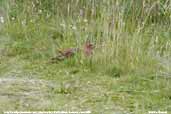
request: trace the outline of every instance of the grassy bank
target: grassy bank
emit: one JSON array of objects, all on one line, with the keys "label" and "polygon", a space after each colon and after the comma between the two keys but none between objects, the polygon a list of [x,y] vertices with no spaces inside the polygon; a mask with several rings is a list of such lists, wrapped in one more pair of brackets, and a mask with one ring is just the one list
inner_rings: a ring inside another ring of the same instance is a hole
[{"label": "grassy bank", "polygon": [[[15,68],[18,62],[22,66],[21,71],[16,77],[24,77],[29,74],[31,77],[54,82],[54,85],[59,85],[50,89],[50,98],[51,103],[46,107],[40,108],[43,110],[76,110],[80,109],[87,110],[91,110],[95,113],[104,112],[104,113],[123,112],[132,112],[136,114],[146,113],[150,110],[171,110],[170,101],[171,103],[170,84],[171,63],[169,59],[171,55],[171,34],[170,29],[171,13],[170,9],[171,5],[170,1],[156,0],[158,1],[140,0],[98,0],[78,0],[80,1],[72,0],[31,0],[27,1],[21,0],[13,0],[12,2],[6,1],[1,1],[5,14],[5,22],[1,31],[1,36],[9,38],[3,49],[3,54],[0,53],[1,59],[0,74],[3,78],[5,73],[15,69],[16,73],[19,69]],[[53,64],[48,61],[57,54],[57,50],[72,47],[77,47],[82,48],[82,46],[89,39],[95,46],[93,55],[89,58],[80,53],[72,58]],[[20,101],[14,108],[9,107],[4,109],[16,109],[21,110],[23,109],[38,110],[39,108],[29,106],[25,108]],[[11,59],[15,61],[10,62]]]}]

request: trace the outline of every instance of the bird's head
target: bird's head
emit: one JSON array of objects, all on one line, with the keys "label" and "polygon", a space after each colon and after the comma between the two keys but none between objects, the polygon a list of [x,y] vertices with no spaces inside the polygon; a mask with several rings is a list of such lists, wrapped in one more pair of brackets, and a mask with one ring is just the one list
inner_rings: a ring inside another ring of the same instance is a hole
[{"label": "bird's head", "polygon": [[89,41],[87,41],[84,46],[84,48],[92,50],[94,47],[94,45]]},{"label": "bird's head", "polygon": [[89,56],[93,54],[94,45],[89,41],[87,41],[84,45],[84,54],[87,56]]}]

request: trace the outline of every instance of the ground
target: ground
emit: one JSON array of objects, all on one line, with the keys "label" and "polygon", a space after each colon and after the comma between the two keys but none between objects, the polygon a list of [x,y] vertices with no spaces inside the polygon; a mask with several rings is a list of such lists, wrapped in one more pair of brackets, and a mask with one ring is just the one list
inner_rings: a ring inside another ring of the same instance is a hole
[{"label": "ground", "polygon": [[[165,1],[161,0],[154,1],[144,0],[79,0],[0,0],[0,112],[7,111],[85,111],[89,110],[94,114],[148,114],[148,111],[166,111],[170,114],[171,110],[171,48],[171,2],[168,0]],[[65,50],[69,48],[78,48],[80,49],[73,57],[52,63],[51,59],[58,55],[59,50]],[[85,56],[83,51],[87,40],[93,45],[92,54]]]},{"label": "ground", "polygon": [[35,61],[28,60],[19,56],[7,56],[5,53],[7,45],[10,41],[10,38],[1,36],[1,42],[0,53],[1,51],[0,66],[0,111],[15,110],[35,110],[33,111],[42,110],[89,110],[93,112],[93,114],[99,113],[114,114],[112,113],[121,114],[131,112],[138,114],[142,113],[146,113],[151,110],[164,110],[171,111],[171,104],[170,106],[171,99],[171,93],[170,95],[171,88],[169,85],[171,80],[170,76],[159,75],[138,73],[123,75],[116,77],[109,76],[97,71],[95,72],[91,72],[90,69],[76,67],[67,67],[61,63],[55,64],[51,64],[46,61],[41,60]]}]

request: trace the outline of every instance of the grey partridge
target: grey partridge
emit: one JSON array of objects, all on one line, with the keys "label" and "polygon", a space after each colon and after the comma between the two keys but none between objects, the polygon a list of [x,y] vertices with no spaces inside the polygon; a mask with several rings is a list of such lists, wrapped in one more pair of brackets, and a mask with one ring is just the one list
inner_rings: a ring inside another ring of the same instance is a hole
[{"label": "grey partridge", "polygon": [[70,48],[66,49],[61,51],[62,50],[58,50],[59,54],[55,57],[51,58],[52,61],[59,61],[63,60],[67,58],[69,58],[75,55],[78,50],[79,52],[79,48]]}]

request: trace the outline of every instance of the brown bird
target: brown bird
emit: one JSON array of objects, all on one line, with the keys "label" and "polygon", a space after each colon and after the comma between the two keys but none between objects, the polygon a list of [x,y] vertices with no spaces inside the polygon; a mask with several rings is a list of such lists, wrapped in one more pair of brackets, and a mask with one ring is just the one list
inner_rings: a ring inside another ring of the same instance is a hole
[{"label": "brown bird", "polygon": [[[56,57],[51,58],[51,62],[54,63],[58,61],[61,61],[66,59],[69,58],[73,57],[76,53],[78,53],[79,50],[80,52],[80,48],[69,48],[62,50],[58,50],[59,53],[58,54]],[[87,55],[87,57],[92,55],[93,53],[94,46],[91,42],[90,44],[90,41],[87,41],[83,46],[83,50],[82,48],[81,52],[82,50],[85,55],[86,57]]]},{"label": "brown bird", "polygon": [[75,55],[77,51],[78,53],[79,49],[80,48],[68,48],[64,50],[58,50],[59,54],[55,57],[51,58],[52,61],[59,61],[63,60],[67,58],[69,58]]},{"label": "brown bird", "polygon": [[94,46],[91,42],[90,44],[90,41],[87,41],[84,45],[83,51],[86,56],[91,56],[93,53]]}]

